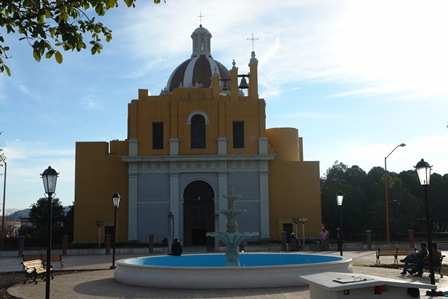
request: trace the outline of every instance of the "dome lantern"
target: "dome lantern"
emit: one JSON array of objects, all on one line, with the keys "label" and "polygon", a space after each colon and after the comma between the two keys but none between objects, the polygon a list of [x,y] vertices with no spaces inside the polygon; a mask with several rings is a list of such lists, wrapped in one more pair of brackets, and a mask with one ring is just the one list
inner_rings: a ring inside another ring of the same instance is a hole
[{"label": "dome lantern", "polygon": [[193,41],[193,51],[191,56],[192,58],[201,55],[205,55],[211,57],[211,40],[212,36],[211,33],[200,25],[200,27],[195,30],[191,36],[191,37]]},{"label": "dome lantern", "polygon": [[210,32],[201,25],[191,34],[192,42],[192,54],[190,58],[180,64],[172,73],[167,83],[166,88],[163,92],[164,96],[172,92],[176,88],[207,88],[211,87],[212,76],[219,75],[221,88],[223,87],[222,82],[226,80],[230,81],[230,74],[227,68],[219,62],[213,59],[211,52],[211,40],[212,36]]}]

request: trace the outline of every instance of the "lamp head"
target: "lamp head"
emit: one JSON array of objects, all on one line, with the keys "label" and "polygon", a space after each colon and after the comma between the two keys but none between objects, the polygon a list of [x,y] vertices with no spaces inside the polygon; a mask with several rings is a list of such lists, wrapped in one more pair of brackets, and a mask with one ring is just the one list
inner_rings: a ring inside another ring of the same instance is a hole
[{"label": "lamp head", "polygon": [[403,147],[407,145],[404,143],[402,143],[398,146]]},{"label": "lamp head", "polygon": [[342,191],[340,190],[337,195],[337,204],[338,206],[342,206],[343,200],[344,195]]},{"label": "lamp head", "polygon": [[113,199],[113,203],[114,209],[118,209],[119,208],[120,200],[121,197],[120,196],[118,193],[115,193],[112,198]]},{"label": "lamp head", "polygon": [[418,165],[414,166],[416,168],[420,183],[423,186],[429,186],[430,184],[430,178],[432,166],[431,166],[423,159],[422,159],[416,164]]},{"label": "lamp head", "polygon": [[45,193],[50,194],[55,193],[57,178],[59,174],[54,169],[49,166],[41,175],[43,181]]}]

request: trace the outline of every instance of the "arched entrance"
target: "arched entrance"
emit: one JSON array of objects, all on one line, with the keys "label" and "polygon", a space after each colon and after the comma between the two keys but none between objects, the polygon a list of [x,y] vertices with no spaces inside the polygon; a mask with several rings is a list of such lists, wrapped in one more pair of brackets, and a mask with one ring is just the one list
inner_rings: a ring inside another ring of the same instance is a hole
[{"label": "arched entrance", "polygon": [[194,181],[185,188],[183,196],[184,198],[183,212],[184,226],[184,238],[183,243],[187,246],[213,246],[214,242],[214,239],[210,237],[206,237],[206,232],[214,232],[214,192],[211,186],[207,183],[203,181]]}]

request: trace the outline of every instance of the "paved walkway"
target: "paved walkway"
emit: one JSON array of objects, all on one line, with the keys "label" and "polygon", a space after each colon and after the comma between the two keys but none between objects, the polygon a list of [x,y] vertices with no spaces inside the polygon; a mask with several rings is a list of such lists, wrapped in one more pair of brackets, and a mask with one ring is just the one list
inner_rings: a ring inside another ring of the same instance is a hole
[{"label": "paved walkway", "polygon": [[[263,299],[274,298],[290,299],[295,298],[309,298],[309,287],[305,286],[286,288],[249,289],[193,290],[159,289],[128,286],[117,283],[113,278],[113,270],[109,269],[112,259],[111,255],[98,255],[94,256],[64,256],[64,270],[96,270],[92,271],[58,276],[51,280],[51,298],[91,298],[100,299],[123,298],[129,299],[144,298],[241,298]],[[400,275],[401,270],[380,268],[364,267],[363,265],[375,264],[375,251],[345,251],[344,256],[352,257],[353,272],[358,273],[417,282],[430,283],[427,273],[421,278],[408,275]],[[45,283],[39,281],[38,285],[30,283],[16,285],[9,288],[8,292],[15,297],[31,299],[45,298]],[[0,272],[21,271],[21,258],[0,258]],[[436,273],[436,284],[441,291],[448,291],[448,277],[441,278]],[[382,263],[393,263],[393,257],[385,257],[380,259]],[[137,255],[119,255],[115,258],[120,259],[139,256]],[[425,294],[426,290],[421,289],[421,297],[432,298]],[[339,252],[323,252],[320,254],[339,255]],[[448,251],[442,253],[448,256]]]}]

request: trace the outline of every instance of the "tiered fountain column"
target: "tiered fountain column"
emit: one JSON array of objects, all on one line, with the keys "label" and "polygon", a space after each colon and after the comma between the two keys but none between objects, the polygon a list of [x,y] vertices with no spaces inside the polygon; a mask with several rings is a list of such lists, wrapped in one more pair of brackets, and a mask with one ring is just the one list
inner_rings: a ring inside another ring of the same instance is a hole
[{"label": "tiered fountain column", "polygon": [[226,246],[226,266],[240,266],[239,259],[239,254],[238,247],[240,243],[249,238],[253,236],[257,236],[259,232],[244,232],[242,233],[238,232],[238,226],[236,218],[239,214],[245,213],[248,211],[245,209],[235,209],[235,199],[240,198],[240,195],[235,195],[233,186],[229,185],[228,194],[223,196],[228,202],[227,209],[219,210],[220,213],[226,216],[227,220],[226,228],[227,227],[226,232],[214,232],[206,233],[206,235],[216,238],[223,242]]}]

